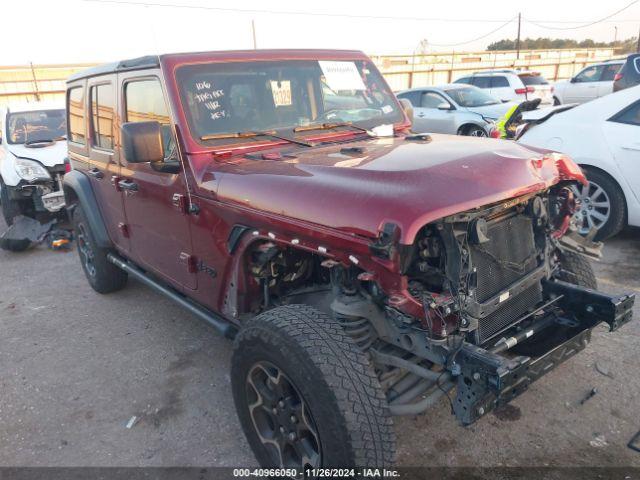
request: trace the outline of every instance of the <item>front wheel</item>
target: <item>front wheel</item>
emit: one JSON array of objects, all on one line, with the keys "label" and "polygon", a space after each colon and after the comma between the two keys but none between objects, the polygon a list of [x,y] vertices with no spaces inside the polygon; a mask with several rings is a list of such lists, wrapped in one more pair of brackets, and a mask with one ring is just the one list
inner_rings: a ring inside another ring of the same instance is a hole
[{"label": "front wheel", "polygon": [[339,323],[327,315],[305,305],[288,305],[270,310],[247,322],[235,339],[231,373],[233,397],[241,424],[258,462],[265,468],[294,468],[299,469],[326,467],[382,467],[394,464],[395,440],[392,422],[384,394],[367,357],[344,331]]},{"label": "front wheel", "polygon": [[459,133],[461,135],[475,137],[486,137],[488,136],[486,132],[483,128],[474,125],[461,130]]},{"label": "front wheel", "polygon": [[574,216],[580,234],[587,235],[593,227],[597,230],[595,240],[604,240],[617,234],[625,225],[626,209],[626,202],[622,191],[614,179],[605,173],[592,169],[584,169],[589,184],[585,186],[581,185],[572,187],[576,200],[577,210]]},{"label": "front wheel", "polygon": [[11,226],[13,223],[15,218],[22,214],[21,210],[20,205],[16,200],[12,200],[9,196],[8,192],[8,188],[0,178],[0,199],[3,216],[7,226]]}]

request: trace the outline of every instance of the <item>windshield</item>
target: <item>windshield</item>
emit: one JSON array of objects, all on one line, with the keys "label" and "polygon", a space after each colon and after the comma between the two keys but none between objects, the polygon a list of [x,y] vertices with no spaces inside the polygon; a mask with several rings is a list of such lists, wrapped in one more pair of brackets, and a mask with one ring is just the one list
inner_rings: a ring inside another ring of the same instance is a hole
[{"label": "windshield", "polygon": [[[387,87],[377,69],[369,61],[311,61],[290,60],[280,61],[213,63],[181,67],[176,74],[181,91],[181,97],[188,119],[192,135],[198,140],[208,143],[238,142],[238,138],[223,141],[219,138],[205,138],[241,132],[276,131],[292,133],[294,128],[316,124],[348,122],[366,128],[399,122],[404,118],[391,91]],[[241,141],[250,141],[261,137],[246,137]]]},{"label": "windshield", "polygon": [[444,90],[459,106],[466,107],[478,107],[498,104],[501,103],[500,101],[478,88],[470,87],[466,88],[459,88]]},{"label": "windshield", "polygon": [[19,144],[39,142],[59,140],[66,135],[66,123],[65,110],[61,109],[55,110],[44,110],[13,113],[9,115],[7,120],[8,144]]}]

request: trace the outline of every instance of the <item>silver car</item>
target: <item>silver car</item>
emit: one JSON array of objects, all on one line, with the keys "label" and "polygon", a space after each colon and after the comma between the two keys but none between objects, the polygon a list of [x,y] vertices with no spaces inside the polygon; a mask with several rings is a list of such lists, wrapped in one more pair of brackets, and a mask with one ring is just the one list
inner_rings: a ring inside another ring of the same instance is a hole
[{"label": "silver car", "polygon": [[398,93],[398,98],[407,100],[413,105],[413,131],[423,133],[440,133],[484,137],[488,136],[496,120],[506,113],[516,103],[512,102],[504,103],[476,87],[463,84],[448,84],[440,86],[415,88]]}]

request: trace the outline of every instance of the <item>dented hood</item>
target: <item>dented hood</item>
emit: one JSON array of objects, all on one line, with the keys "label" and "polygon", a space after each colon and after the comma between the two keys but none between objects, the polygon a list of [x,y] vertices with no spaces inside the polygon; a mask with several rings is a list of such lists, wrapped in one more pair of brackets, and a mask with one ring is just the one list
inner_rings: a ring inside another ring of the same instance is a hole
[{"label": "dented hood", "polygon": [[279,160],[243,158],[226,164],[219,164],[214,168],[221,175],[217,190],[218,199],[368,237],[377,237],[383,225],[391,221],[401,228],[401,243],[411,244],[421,226],[446,216],[544,189],[564,178],[584,180],[579,170],[571,161],[561,161],[559,169],[557,158],[509,141],[432,134],[430,142],[416,142],[398,138],[382,138],[297,150]]},{"label": "dented hood", "polygon": [[63,164],[67,154],[67,141],[58,141],[50,145],[42,147],[28,147],[23,144],[8,144],[7,148],[14,156],[37,161],[46,167],[52,167],[58,165]]}]

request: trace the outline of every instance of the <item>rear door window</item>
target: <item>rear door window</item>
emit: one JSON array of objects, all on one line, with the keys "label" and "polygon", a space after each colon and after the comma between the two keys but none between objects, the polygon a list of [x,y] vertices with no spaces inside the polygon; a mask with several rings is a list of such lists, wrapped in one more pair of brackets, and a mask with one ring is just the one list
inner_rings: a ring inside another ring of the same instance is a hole
[{"label": "rear door window", "polygon": [[466,84],[472,84],[471,77],[463,77],[458,79],[453,83],[456,83],[461,84],[459,83]]},{"label": "rear door window", "polygon": [[67,121],[68,140],[78,144],[85,145],[86,139],[86,130],[84,120],[84,87],[80,86],[69,89],[67,96],[67,110],[68,114]]},{"label": "rear door window", "polygon": [[114,86],[110,83],[92,86],[90,91],[91,117],[91,125],[93,133],[92,146],[108,150],[113,150],[114,144],[115,95]]},{"label": "rear door window", "polygon": [[401,99],[406,99],[415,107],[419,107],[420,105],[420,100],[421,92],[419,91],[409,91],[411,92],[406,92],[399,95],[397,96]]},{"label": "rear door window", "polygon": [[620,64],[609,64],[611,65],[606,65],[603,69],[601,73],[600,81],[613,81],[616,74],[620,69],[622,65]]},{"label": "rear door window", "polygon": [[495,77],[490,77],[491,79],[491,88],[499,88],[510,87],[508,79],[504,76],[493,76]]},{"label": "rear door window", "polygon": [[480,88],[491,88],[491,77],[483,76],[480,76],[476,77],[472,77],[472,84],[477,87]]}]

